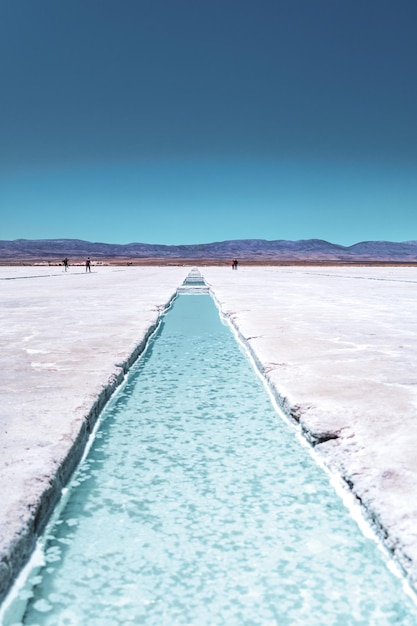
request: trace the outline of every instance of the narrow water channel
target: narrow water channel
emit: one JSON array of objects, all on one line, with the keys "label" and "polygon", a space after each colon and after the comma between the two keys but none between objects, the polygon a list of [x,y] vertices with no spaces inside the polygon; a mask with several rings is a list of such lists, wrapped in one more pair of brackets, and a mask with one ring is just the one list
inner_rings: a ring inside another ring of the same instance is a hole
[{"label": "narrow water channel", "polygon": [[263,384],[228,326],[222,323],[210,295],[180,295],[164,318],[159,331],[131,373],[126,384],[107,409],[90,452],[72,482],[65,507],[48,530],[44,548],[44,566],[32,572],[20,595],[21,616],[10,617],[6,624],[49,626],[107,626],[144,624],[148,626],[282,626],[417,625],[416,607],[403,588],[402,581],[389,571],[384,554],[373,541],[363,535],[330,484],[329,478],[295,436],[293,428],[277,415]]}]

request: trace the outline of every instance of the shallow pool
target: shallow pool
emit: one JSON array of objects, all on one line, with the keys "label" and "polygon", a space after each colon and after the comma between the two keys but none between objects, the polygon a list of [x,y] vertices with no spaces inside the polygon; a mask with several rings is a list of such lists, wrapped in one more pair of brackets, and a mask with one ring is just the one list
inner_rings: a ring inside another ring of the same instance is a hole
[{"label": "shallow pool", "polygon": [[131,372],[124,387],[107,408],[89,454],[72,481],[65,505],[44,537],[44,566],[33,570],[5,624],[62,625],[243,626],[277,625],[282,626],[417,625],[416,606],[404,591],[402,581],[389,571],[384,554],[374,541],[364,536],[329,482],[329,478],[297,438],[294,429],[277,414],[263,384],[228,326],[222,323],[210,295],[182,295],[177,298],[148,349]]}]

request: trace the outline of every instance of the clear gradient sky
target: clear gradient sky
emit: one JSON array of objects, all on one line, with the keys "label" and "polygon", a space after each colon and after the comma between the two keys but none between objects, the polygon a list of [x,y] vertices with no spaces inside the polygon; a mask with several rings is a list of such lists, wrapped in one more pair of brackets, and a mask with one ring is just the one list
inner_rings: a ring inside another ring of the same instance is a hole
[{"label": "clear gradient sky", "polygon": [[296,239],[319,238],[347,246],[363,240],[417,240],[417,0],[0,0],[0,239],[74,238],[113,243],[137,242],[171,244],[204,243],[234,239]]}]

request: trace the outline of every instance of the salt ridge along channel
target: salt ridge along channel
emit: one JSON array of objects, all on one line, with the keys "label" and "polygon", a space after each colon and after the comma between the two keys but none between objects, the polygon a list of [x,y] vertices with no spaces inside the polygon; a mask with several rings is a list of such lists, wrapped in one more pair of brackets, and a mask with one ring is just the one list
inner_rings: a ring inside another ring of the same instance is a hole
[{"label": "salt ridge along channel", "polygon": [[294,428],[279,416],[261,379],[256,375],[244,347],[238,343],[228,324],[223,323],[210,295],[178,295],[145,352],[132,369],[122,390],[109,402],[89,451],[69,486],[61,506],[40,544],[44,562],[30,572],[17,601],[2,624],[111,626],[121,624],[209,626],[302,625],[417,625],[417,609],[401,578],[390,572],[387,558],[376,542],[363,534],[331,484],[328,474],[318,465],[307,447],[295,435]]}]

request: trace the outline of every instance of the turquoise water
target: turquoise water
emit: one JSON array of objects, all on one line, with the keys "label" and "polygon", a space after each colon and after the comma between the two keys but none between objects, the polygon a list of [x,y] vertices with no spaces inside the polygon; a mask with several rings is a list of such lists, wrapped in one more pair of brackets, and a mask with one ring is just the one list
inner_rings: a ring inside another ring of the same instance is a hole
[{"label": "turquoise water", "polygon": [[388,570],[384,554],[372,540],[364,536],[333,489],[326,474],[296,437],[293,428],[278,416],[263,385],[228,326],[222,324],[211,296],[179,296],[145,355],[137,363],[121,393],[110,404],[88,455],[72,482],[64,509],[48,530],[44,550],[44,566],[32,572],[20,596],[26,606],[23,617],[10,619],[6,624],[111,626],[116,625],[183,626],[280,626],[417,625],[416,606],[404,592],[401,581]]}]

